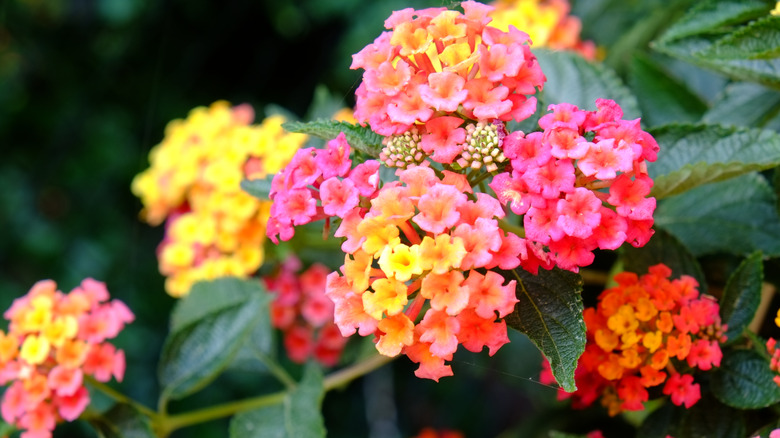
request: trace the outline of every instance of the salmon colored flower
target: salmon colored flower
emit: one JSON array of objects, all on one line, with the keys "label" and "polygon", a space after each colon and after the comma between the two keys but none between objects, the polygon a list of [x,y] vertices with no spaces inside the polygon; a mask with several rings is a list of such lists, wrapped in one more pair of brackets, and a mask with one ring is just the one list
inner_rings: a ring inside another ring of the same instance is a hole
[{"label": "salmon colored flower", "polygon": [[104,283],[88,278],[67,294],[60,292],[52,280],[44,280],[36,283],[26,295],[16,299],[4,315],[9,321],[8,333],[0,332],[0,384],[11,384],[4,393],[0,407],[4,421],[24,430],[21,436],[51,437],[56,424],[62,420],[73,421],[79,417],[91,400],[84,384],[85,375],[106,383],[113,377],[119,382],[123,379],[125,368],[124,352],[115,348],[108,340],[115,338],[127,324],[134,320],[134,315],[121,301],[111,300]]},{"label": "salmon colored flower", "polygon": [[513,26],[527,33],[533,42],[535,47],[548,47],[555,50],[574,50],[590,60],[594,59],[596,54],[595,44],[590,41],[584,41],[580,40],[581,21],[575,16],[569,15],[570,5],[567,0],[497,0],[491,3],[496,8],[489,14],[493,19],[490,25],[505,31]]},{"label": "salmon colored flower", "polygon": [[283,344],[289,358],[297,363],[303,363],[312,357],[325,366],[336,366],[348,339],[343,337],[334,323],[334,304],[325,294],[328,270],[323,264],[314,264],[301,272],[301,262],[293,256],[285,261],[275,273],[263,278],[265,285],[274,296],[274,300],[271,304],[271,324],[282,332]]}]

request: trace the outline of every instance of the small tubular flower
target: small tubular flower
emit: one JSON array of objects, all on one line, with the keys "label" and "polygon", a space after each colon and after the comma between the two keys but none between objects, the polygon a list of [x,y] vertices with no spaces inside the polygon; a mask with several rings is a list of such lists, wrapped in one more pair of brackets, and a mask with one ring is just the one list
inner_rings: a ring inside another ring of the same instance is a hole
[{"label": "small tubular flower", "polygon": [[[528,37],[515,29],[506,31],[488,26],[490,19],[487,15],[492,7],[466,0],[462,5],[464,13],[441,8],[397,11],[385,23],[387,30],[353,57],[352,69],[364,69],[363,80],[356,92],[355,118],[362,124],[368,123],[374,131],[385,136],[404,136],[409,132],[417,132],[422,138],[422,148],[434,161],[451,164],[463,147],[462,132],[452,127],[452,135],[441,136],[441,125],[465,118],[471,123],[515,120],[520,121],[530,116],[536,106],[535,91],[541,88],[545,80],[535,56],[530,52]],[[389,165],[404,167],[421,157],[419,149],[407,148],[412,153],[405,153],[391,141],[382,160]]]},{"label": "small tubular flower", "polygon": [[[697,370],[706,371],[719,366],[722,355],[719,343],[725,342],[726,326],[721,324],[718,305],[711,296],[697,294],[695,280],[689,277],[672,280],[670,269],[664,265],[655,265],[642,277],[626,272],[615,275],[618,286],[605,290],[599,297],[597,306],[586,308],[584,314],[587,331],[587,343],[575,374],[578,390],[569,395],[574,399],[573,407],[584,408],[599,399],[612,415],[629,410],[642,410],[649,396],[648,389],[662,386],[663,394],[670,395],[672,403],[689,408],[701,398],[700,389],[691,371],[682,372],[677,370]],[[670,320],[695,308],[696,316],[690,317],[706,322],[695,330],[689,325],[675,325]],[[658,311],[657,302],[666,304],[664,311]]]},{"label": "small tubular flower", "polygon": [[112,378],[122,381],[125,370],[124,352],[115,348],[108,340],[115,338],[127,324],[134,320],[134,314],[119,300],[111,300],[104,283],[88,278],[67,294],[62,293],[52,280],[43,280],[35,284],[25,296],[16,299],[3,316],[9,320],[8,333],[0,331],[0,384],[9,385],[2,398],[1,408],[3,420],[23,430],[22,436],[51,437],[56,424],[62,421],[75,421],[91,401],[84,383],[85,375],[105,383]]},{"label": "small tubular flower", "polygon": [[303,363],[312,357],[326,367],[337,365],[348,339],[343,337],[333,321],[334,309],[333,302],[325,294],[329,270],[323,264],[314,264],[301,272],[301,262],[293,257],[286,260],[274,274],[264,277],[263,282],[274,297],[271,307],[271,325],[282,332],[283,345],[290,359],[297,363]]},{"label": "small tubular flower", "polygon": [[[286,133],[280,126],[285,120],[279,116],[268,117],[259,124],[252,124],[254,113],[252,107],[246,104],[231,107],[227,102],[219,101],[208,107],[199,107],[192,110],[186,119],[170,121],[162,142],[150,151],[150,167],[136,176],[132,184],[132,192],[140,197],[144,207],[141,216],[153,226],[166,220],[166,234],[158,249],[159,271],[167,277],[165,287],[170,295],[178,297],[186,294],[196,281],[230,275],[245,277],[257,271],[263,261],[264,254],[262,249],[271,202],[256,199],[242,190],[240,184],[243,179],[262,179],[279,171],[307,139],[306,135]],[[295,219],[300,222],[313,215],[307,193],[299,192],[297,197],[289,198],[290,209],[297,208]],[[334,168],[343,168],[343,155],[331,150],[321,160]],[[337,209],[350,200],[333,201],[333,209]],[[279,224],[271,224],[271,228],[278,230]]]}]

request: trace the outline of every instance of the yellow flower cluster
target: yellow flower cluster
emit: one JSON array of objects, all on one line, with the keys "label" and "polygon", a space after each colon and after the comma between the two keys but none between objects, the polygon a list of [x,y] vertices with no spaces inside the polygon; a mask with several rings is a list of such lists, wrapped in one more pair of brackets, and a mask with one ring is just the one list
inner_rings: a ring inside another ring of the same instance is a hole
[{"label": "yellow flower cluster", "polygon": [[579,18],[569,15],[570,5],[567,0],[496,0],[490,4],[496,8],[490,15],[493,19],[489,25],[505,31],[512,25],[528,34],[535,48],[544,47],[555,49],[573,50],[578,52],[588,59],[594,59],[596,54],[595,45],[590,41],[584,41],[580,40],[581,23]]},{"label": "yellow flower cluster", "polygon": [[245,277],[255,272],[262,265],[266,223],[271,201],[260,201],[241,190],[240,183],[243,179],[260,179],[280,171],[307,139],[306,135],[286,133],[281,126],[285,119],[280,116],[270,116],[258,125],[253,125],[254,111],[248,104],[233,107],[223,100],[210,106],[194,108],[185,120],[174,120],[167,125],[164,140],[150,151],[150,167],[136,176],[132,184],[132,192],[140,197],[144,206],[141,216],[150,224],[156,225],[167,219],[165,237],[158,250],[160,272],[167,277],[165,286],[168,293],[177,297],[187,294],[192,284],[200,280],[229,276]]}]

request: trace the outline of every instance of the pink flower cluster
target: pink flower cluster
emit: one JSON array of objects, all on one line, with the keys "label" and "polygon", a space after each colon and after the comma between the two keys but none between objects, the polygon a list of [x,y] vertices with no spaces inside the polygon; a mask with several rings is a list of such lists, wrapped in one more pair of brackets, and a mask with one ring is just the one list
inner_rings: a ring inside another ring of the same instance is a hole
[{"label": "pink flower cluster", "polygon": [[550,105],[551,113],[540,118],[539,125],[544,131],[525,134],[519,131],[509,134],[503,140],[504,153],[511,163],[511,170],[496,175],[490,184],[502,205],[508,205],[515,214],[522,215],[527,239],[548,247],[555,266],[575,271],[593,262],[593,249],[616,249],[626,241],[635,246],[643,246],[652,235],[653,215],[656,203],[654,198],[648,196],[653,183],[646,170],[646,161],[655,161],[658,146],[652,136],[640,128],[639,119],[630,121],[622,120],[622,108],[612,100],[597,99],[597,111],[584,111],[571,104]]},{"label": "pink flower cluster", "polygon": [[544,85],[545,78],[531,49],[528,35],[512,26],[506,32],[488,25],[493,7],[472,1],[464,1],[462,13],[441,8],[414,10],[410,8],[394,12],[385,22],[386,31],[353,57],[352,69],[364,68],[363,80],[356,92],[357,99],[355,117],[361,123],[369,123],[374,131],[385,136],[401,135],[415,127],[421,131],[421,148],[436,161],[450,164],[455,157],[453,144],[463,143],[466,133],[460,126],[465,118],[476,122],[495,119],[520,121],[530,116],[536,110],[536,98],[528,98]]},{"label": "pink flower cluster", "polygon": [[342,218],[368,198],[375,194],[379,183],[379,162],[372,160],[359,164],[353,170],[350,156],[350,148],[342,132],[338,137],[328,142],[325,149],[306,148],[298,150],[288,166],[274,176],[269,196],[273,203],[267,224],[266,233],[273,242],[278,244],[279,239],[286,241],[294,236],[294,226],[300,225],[334,216]]},{"label": "pink flower cluster", "polygon": [[1,407],[3,420],[24,430],[22,438],[50,438],[56,423],[63,420],[72,421],[78,418],[91,400],[84,384],[84,376],[92,376],[96,381],[107,382],[113,377],[121,382],[125,369],[125,354],[106,341],[117,336],[126,324],[134,321],[134,314],[119,300],[109,300],[109,294],[104,283],[88,278],[68,294],[62,294],[52,280],[38,281],[26,296],[16,299],[3,316],[10,321],[7,335],[0,330],[0,384],[5,385],[12,382],[4,393]]},{"label": "pink flower cluster", "polygon": [[300,274],[300,260],[291,258],[281,265],[280,269],[276,274],[264,278],[268,290],[276,296],[271,305],[271,319],[272,325],[283,332],[283,343],[289,359],[297,363],[303,363],[312,356],[324,366],[333,366],[337,364],[347,341],[333,321],[333,303],[325,294],[327,276],[331,271],[322,264],[314,264]]}]

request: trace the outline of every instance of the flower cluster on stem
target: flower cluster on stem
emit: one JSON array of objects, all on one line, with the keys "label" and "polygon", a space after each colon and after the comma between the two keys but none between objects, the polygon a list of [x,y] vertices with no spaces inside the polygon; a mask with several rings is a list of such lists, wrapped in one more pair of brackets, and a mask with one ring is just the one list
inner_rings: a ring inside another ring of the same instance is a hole
[{"label": "flower cluster on stem", "polygon": [[[603,292],[599,297],[597,307],[585,309],[584,316],[587,329],[587,344],[574,375],[578,388],[573,394],[559,393],[563,398],[572,397],[574,408],[584,408],[599,399],[611,415],[624,411],[642,410],[649,397],[648,389],[658,387],[676,405],[691,408],[701,397],[699,384],[694,382],[695,369],[706,371],[719,366],[722,358],[720,343],[724,342],[726,326],[721,324],[718,304],[712,296],[698,294],[698,284],[694,278],[685,275],[678,279],[671,280],[671,269],[661,263],[649,268],[649,272],[641,277],[629,272],[618,273],[614,278],[618,285]],[[550,382],[553,376],[544,372],[545,381]]]},{"label": "flower cluster on stem", "polygon": [[325,295],[327,275],[331,272],[323,264],[314,264],[302,272],[300,261],[293,256],[284,262],[275,274],[263,278],[268,290],[275,296],[271,306],[271,324],[283,333],[283,344],[289,358],[296,363],[303,363],[312,357],[325,366],[336,366],[348,339],[343,337],[333,321],[333,302]]},{"label": "flower cluster on stem", "polygon": [[9,322],[8,333],[0,332],[0,384],[9,386],[4,393],[1,407],[3,420],[22,429],[22,438],[40,438],[51,437],[56,424],[61,421],[72,421],[78,418],[90,402],[90,396],[84,384],[85,376],[90,376],[100,382],[108,382],[112,377],[119,381],[123,379],[125,368],[125,354],[107,341],[117,336],[126,324],[134,320],[134,314],[119,300],[109,300],[109,294],[104,283],[88,278],[66,295],[58,290],[55,281],[45,280],[37,282],[26,295],[15,300],[4,316]]}]

